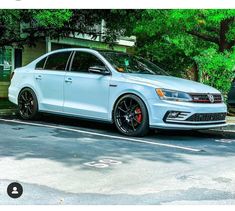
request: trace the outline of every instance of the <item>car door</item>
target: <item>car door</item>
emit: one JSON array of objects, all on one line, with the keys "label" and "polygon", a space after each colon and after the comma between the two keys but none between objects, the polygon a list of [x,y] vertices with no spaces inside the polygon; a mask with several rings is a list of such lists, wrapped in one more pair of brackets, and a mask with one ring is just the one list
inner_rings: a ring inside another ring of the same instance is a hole
[{"label": "car door", "polygon": [[67,65],[71,52],[72,51],[67,51],[65,52],[58,52],[50,55],[42,60],[36,65],[35,76],[35,82],[39,100],[39,110],[46,111],[58,112],[62,112],[63,108],[63,97],[64,92],[63,88],[64,82],[65,72]]},{"label": "car door", "polygon": [[105,66],[105,64],[95,55],[89,52],[81,51],[76,51],[73,56],[73,61],[72,59],[70,71],[66,72],[64,87],[64,112],[78,116],[97,119],[102,119],[107,120],[108,116],[109,88],[109,84],[111,75],[101,75],[103,74],[89,72],[89,68],[93,66]]}]

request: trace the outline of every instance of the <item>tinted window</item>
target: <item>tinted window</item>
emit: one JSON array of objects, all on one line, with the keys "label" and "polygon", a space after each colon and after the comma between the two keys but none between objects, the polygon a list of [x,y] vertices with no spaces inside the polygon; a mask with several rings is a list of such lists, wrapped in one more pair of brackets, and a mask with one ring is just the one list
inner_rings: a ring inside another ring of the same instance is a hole
[{"label": "tinted window", "polygon": [[89,67],[96,66],[105,66],[102,61],[101,61],[95,56],[89,53],[83,52],[76,52],[75,56],[74,57],[71,69],[71,71],[82,72],[88,72]]},{"label": "tinted window", "polygon": [[47,58],[46,56],[45,58],[40,61],[36,64],[36,69],[43,69],[44,67],[45,62]]},{"label": "tinted window", "polygon": [[51,70],[65,70],[69,56],[70,56],[71,52],[58,52],[60,53],[55,53],[49,56],[46,62],[44,69]]}]

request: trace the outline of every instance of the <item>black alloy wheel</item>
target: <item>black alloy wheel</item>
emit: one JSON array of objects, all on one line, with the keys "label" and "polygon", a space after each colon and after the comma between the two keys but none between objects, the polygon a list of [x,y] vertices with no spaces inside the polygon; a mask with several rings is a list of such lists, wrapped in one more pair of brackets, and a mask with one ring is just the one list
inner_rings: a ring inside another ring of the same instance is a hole
[{"label": "black alloy wheel", "polygon": [[20,116],[25,120],[30,120],[35,119],[38,113],[38,104],[37,99],[35,94],[31,89],[27,88],[24,88],[20,93],[18,99],[18,108]]},{"label": "black alloy wheel", "polygon": [[114,110],[114,121],[117,128],[120,132],[126,135],[131,136],[143,136],[147,134],[149,129],[149,122],[148,113],[145,105],[141,99],[135,95],[129,94],[120,98],[116,104]]}]

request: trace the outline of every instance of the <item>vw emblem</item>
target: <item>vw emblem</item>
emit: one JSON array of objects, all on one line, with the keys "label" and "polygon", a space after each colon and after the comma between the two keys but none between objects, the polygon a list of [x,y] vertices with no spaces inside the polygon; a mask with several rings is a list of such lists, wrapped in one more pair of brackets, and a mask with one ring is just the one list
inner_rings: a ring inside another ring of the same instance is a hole
[{"label": "vw emblem", "polygon": [[214,103],[214,96],[210,94],[208,94],[208,97],[211,103]]}]

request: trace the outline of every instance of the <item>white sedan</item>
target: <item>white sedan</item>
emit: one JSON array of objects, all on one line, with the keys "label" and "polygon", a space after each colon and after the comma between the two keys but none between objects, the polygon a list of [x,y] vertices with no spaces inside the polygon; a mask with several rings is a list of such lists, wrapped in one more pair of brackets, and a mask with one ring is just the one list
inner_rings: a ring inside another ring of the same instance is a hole
[{"label": "white sedan", "polygon": [[214,88],[192,81],[170,76],[160,68],[154,64],[142,58],[130,55],[126,53],[111,51],[100,51],[89,49],[66,49],[54,51],[46,54],[37,59],[26,66],[15,70],[12,76],[11,84],[9,88],[9,100],[18,105],[20,115],[23,119],[28,120],[36,118],[39,112],[45,112],[69,116],[114,123],[119,131],[125,135],[134,136],[143,136],[152,128],[175,129],[205,129],[224,126],[227,110],[220,92]]}]

